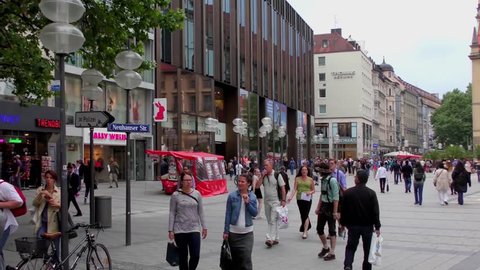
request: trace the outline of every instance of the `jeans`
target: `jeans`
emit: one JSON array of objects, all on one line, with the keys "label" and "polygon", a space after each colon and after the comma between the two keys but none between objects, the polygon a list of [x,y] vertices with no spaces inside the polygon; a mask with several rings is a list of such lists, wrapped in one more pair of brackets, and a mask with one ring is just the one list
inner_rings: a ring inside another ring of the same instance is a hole
[{"label": "jeans", "polygon": [[371,226],[347,226],[348,230],[348,240],[347,245],[345,251],[345,255],[344,266],[351,268],[354,260],[354,256],[359,242],[359,238],[362,237],[363,246],[364,252],[364,258],[362,266],[362,270],[372,270],[372,265],[368,261],[369,252],[370,248],[373,231],[373,225]]},{"label": "jeans", "polygon": [[380,189],[383,194],[385,190],[386,178],[381,178],[379,179],[380,185]]},{"label": "jeans", "polygon": [[[3,248],[5,245],[10,234],[10,231],[11,227],[8,227],[8,228],[4,230],[2,236],[1,234],[0,243],[0,269],[5,269],[5,262],[3,252]],[[0,227],[3,228],[3,227],[4,226]]]},{"label": "jeans", "polygon": [[[175,234],[175,241],[177,245],[178,249],[179,259],[179,270],[195,270],[198,266],[200,255],[201,238],[199,232],[192,232],[190,233],[181,233]],[[187,259],[190,252],[190,260]]]},{"label": "jeans", "polygon": [[397,182],[401,182],[401,176],[400,172],[394,172],[394,183],[397,184],[399,183]]},{"label": "jeans", "polygon": [[410,177],[406,177],[404,178],[405,184],[405,190],[406,194],[407,192],[411,192],[411,186],[412,182]]},{"label": "jeans", "polygon": [[418,184],[414,183],[414,188],[415,204],[423,205],[422,204],[423,198],[423,182],[422,184]]},{"label": "jeans", "polygon": [[461,192],[457,192],[458,194],[458,203],[459,205],[463,205],[464,204],[463,195],[465,193]]}]

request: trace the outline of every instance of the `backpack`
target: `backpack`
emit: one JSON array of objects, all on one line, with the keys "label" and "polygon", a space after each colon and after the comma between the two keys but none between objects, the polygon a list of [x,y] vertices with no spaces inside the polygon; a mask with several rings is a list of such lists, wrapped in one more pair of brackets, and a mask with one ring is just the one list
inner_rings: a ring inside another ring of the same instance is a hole
[{"label": "backpack", "polygon": [[423,178],[424,174],[419,172],[415,172],[414,175],[414,180],[418,182],[424,181],[423,180]]},{"label": "backpack", "polygon": [[[10,209],[12,213],[15,217],[21,216],[26,214],[27,212],[26,198],[23,193],[21,189],[21,188],[18,187],[13,185],[13,186],[21,199],[22,199],[23,203],[22,206],[19,207],[14,209]],[[5,181],[2,180],[0,183],[1,184],[5,182]]]},{"label": "backpack", "polygon": [[[274,177],[277,183],[277,195],[279,199],[279,201],[282,201],[282,195],[281,188],[278,181],[278,174],[279,176],[280,172],[275,172],[274,175]],[[268,180],[268,176],[266,174],[263,178],[263,180],[266,176],[267,178]],[[285,194],[287,195],[286,185],[285,184],[285,189],[286,193]],[[287,179],[286,181],[288,181],[288,177]],[[285,180],[283,181],[286,183]],[[283,176],[282,177],[283,179]]]}]

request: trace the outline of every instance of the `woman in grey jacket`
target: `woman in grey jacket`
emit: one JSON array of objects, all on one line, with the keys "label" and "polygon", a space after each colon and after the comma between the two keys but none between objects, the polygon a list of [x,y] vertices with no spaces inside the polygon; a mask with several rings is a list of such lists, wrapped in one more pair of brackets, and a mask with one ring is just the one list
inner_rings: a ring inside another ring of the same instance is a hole
[{"label": "woman in grey jacket", "polygon": [[252,184],[253,180],[252,176],[248,174],[243,174],[238,177],[238,190],[231,192],[228,197],[227,202],[225,218],[224,234],[223,238],[229,242],[233,261],[232,266],[232,270],[253,270],[251,256],[253,248],[254,237],[253,230],[253,218],[258,214],[257,205],[257,200],[255,194],[248,189]]},{"label": "woman in grey jacket", "polygon": [[[200,256],[200,243],[201,245],[200,232],[203,239],[207,237],[207,229],[205,223],[202,199],[200,193],[192,188],[192,182],[193,178],[191,174],[182,173],[180,177],[180,189],[172,194],[170,201],[169,230],[169,240],[175,240],[179,253],[179,270],[196,270]],[[190,252],[190,260],[187,259]]]}]

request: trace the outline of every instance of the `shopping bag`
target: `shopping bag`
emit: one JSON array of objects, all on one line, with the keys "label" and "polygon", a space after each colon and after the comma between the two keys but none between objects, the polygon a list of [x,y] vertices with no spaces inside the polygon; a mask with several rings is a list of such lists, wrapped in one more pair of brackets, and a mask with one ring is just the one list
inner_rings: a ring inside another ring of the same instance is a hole
[{"label": "shopping bag", "polygon": [[176,266],[179,265],[178,247],[176,246],[174,242],[168,242],[167,247],[166,261],[172,266]]},{"label": "shopping bag", "polygon": [[278,206],[276,209],[277,215],[277,224],[279,229],[284,229],[288,228],[288,211],[287,207]]},{"label": "shopping bag", "polygon": [[388,182],[386,186],[386,191],[389,192],[389,187]]},{"label": "shopping bag", "polygon": [[370,264],[375,265],[381,265],[382,250],[382,246],[383,238],[381,235],[377,237],[377,233],[373,233],[371,241],[371,243],[368,260]]},{"label": "shopping bag", "polygon": [[220,262],[220,268],[223,270],[227,270],[232,269],[232,265],[233,261],[229,244],[227,240],[224,240],[221,247]]}]

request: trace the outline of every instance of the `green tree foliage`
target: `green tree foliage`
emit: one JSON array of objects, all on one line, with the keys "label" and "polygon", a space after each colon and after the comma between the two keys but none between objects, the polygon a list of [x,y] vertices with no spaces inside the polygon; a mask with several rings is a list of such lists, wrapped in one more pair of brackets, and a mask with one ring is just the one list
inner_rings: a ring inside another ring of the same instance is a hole
[{"label": "green tree foliage", "polygon": [[449,145],[451,144],[458,145],[460,144],[466,147],[472,135],[472,92],[471,85],[469,85],[466,92],[462,92],[457,89],[447,93],[444,96],[441,107],[434,112],[432,116],[431,121],[435,131],[437,142],[441,142],[445,145]]},{"label": "green tree foliage", "polygon": [[[76,24],[84,34],[86,40],[79,52],[84,60],[84,68],[96,68],[107,77],[112,77],[115,66],[114,57],[128,47],[142,55],[144,51],[143,42],[147,40],[149,32],[156,28],[165,29],[171,31],[182,28],[185,13],[180,10],[174,10],[170,8],[170,0],[112,0],[108,1],[90,0],[82,0],[86,9],[84,16]],[[38,6],[40,1],[6,0],[0,0],[0,55],[0,79],[16,84],[14,93],[24,103],[40,103],[46,98],[51,96],[52,92],[48,91],[48,85],[52,79],[54,66],[54,57],[53,53],[42,47],[39,38],[39,32],[49,21],[42,15]],[[152,69],[155,63],[145,62],[139,70]]]}]

